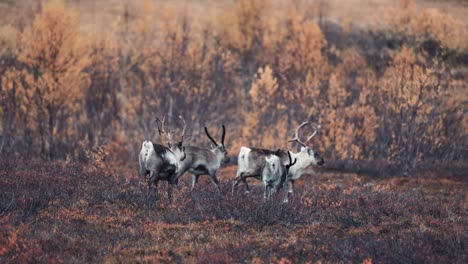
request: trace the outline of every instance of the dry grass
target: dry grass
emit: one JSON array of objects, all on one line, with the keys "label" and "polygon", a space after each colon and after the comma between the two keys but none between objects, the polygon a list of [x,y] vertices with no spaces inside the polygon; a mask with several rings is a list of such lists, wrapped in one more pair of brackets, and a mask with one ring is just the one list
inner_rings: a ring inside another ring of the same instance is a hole
[{"label": "dry grass", "polygon": [[153,195],[147,198],[145,189],[140,185],[133,169],[123,168],[114,173],[86,172],[76,164],[2,161],[0,165],[0,261],[5,262],[119,262],[140,261],[213,263],[252,262],[262,263],[287,261],[298,262],[325,260],[330,261],[361,262],[367,259],[377,262],[466,262],[467,256],[465,247],[468,240],[466,206],[466,181],[460,180],[414,178],[404,179],[378,180],[353,174],[319,172],[316,176],[302,178],[295,196],[289,204],[282,204],[279,199],[269,203],[263,203],[260,188],[255,188],[251,196],[230,196],[230,180],[235,170],[230,166],[221,172],[222,196],[216,193],[214,186],[205,179],[199,182],[198,190],[190,193],[187,189],[187,175],[170,202],[160,187],[160,197]]}]

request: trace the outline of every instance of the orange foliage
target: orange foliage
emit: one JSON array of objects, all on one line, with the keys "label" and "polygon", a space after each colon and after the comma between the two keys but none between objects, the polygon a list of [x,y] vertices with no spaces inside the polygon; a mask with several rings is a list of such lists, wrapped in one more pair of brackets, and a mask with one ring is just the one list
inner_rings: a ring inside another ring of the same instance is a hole
[{"label": "orange foliage", "polygon": [[[379,46],[379,32],[364,33],[345,17],[341,24],[326,21],[327,4],[298,1],[288,5],[269,0],[242,0],[218,10],[216,18],[196,19],[185,4],[175,3],[155,4],[152,0],[135,3],[127,1],[117,7],[118,18],[108,25],[105,34],[89,34],[80,29],[81,24],[72,6],[55,1],[44,4],[31,23],[19,16],[23,23],[1,26],[0,31],[0,56],[5,63],[0,65],[1,133],[0,153],[17,153],[31,151],[47,157],[65,157],[80,148],[97,149],[105,145],[110,156],[122,160],[134,158],[143,139],[160,140],[156,137],[154,118],[167,113],[167,124],[174,129],[180,125],[177,116],[181,113],[188,122],[195,144],[207,142],[203,132],[203,126],[218,127],[223,123],[227,125],[227,146],[235,153],[241,145],[254,145],[260,147],[287,148],[287,136],[297,124],[306,120],[319,123],[324,127],[312,143],[327,160],[382,160],[410,164],[425,159],[459,159],[463,157],[467,127],[463,96],[450,98],[449,93],[459,94],[467,87],[463,70],[441,55],[431,56],[424,47],[426,41],[441,43],[440,49],[454,57],[462,54],[466,37],[462,24],[447,15],[431,9],[419,10],[412,1],[402,1],[387,36],[396,47]],[[364,43],[377,43],[361,47],[354,43],[357,37]],[[460,71],[463,78],[455,77]],[[457,145],[455,139],[463,143]]]},{"label": "orange foliage", "polygon": [[466,49],[468,41],[468,34],[464,28],[463,23],[454,19],[450,14],[445,14],[436,9],[423,9],[422,11],[418,11],[413,0],[401,0],[401,8],[396,10],[397,14],[391,24],[392,28],[399,33],[404,33],[414,37],[419,41],[423,41],[432,38],[439,42],[444,46],[456,49]]},{"label": "orange foliage", "polygon": [[88,47],[84,40],[79,36],[79,24],[75,14],[59,3],[52,2],[44,5],[42,11],[35,19],[31,27],[23,33],[21,41],[21,50],[18,55],[18,61],[30,70],[21,72],[29,108],[27,120],[31,122],[31,128],[39,130],[42,143],[41,152],[48,155],[57,154],[57,143],[64,143],[77,132],[73,125],[82,107],[85,92],[89,85],[89,76],[84,70],[89,64]]}]

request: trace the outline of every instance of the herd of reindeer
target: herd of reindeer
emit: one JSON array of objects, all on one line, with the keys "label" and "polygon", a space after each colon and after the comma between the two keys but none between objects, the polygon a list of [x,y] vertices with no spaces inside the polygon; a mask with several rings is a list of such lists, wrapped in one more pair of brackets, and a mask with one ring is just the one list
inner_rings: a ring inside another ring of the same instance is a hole
[{"label": "herd of reindeer", "polygon": [[[156,119],[159,135],[165,137],[167,146],[156,144],[146,140],[142,143],[142,148],[139,155],[139,172],[144,182],[147,178],[147,183],[150,193],[153,185],[157,188],[159,180],[168,181],[168,195],[171,197],[172,185],[178,185],[178,179],[187,171],[192,174],[192,191],[198,181],[200,175],[209,175],[219,192],[219,182],[216,175],[220,169],[221,165],[229,162],[228,153],[224,143],[225,135],[225,125],[222,126],[222,137],[219,143],[209,134],[208,129],[204,128],[207,136],[214,145],[212,149],[184,145],[192,136],[185,136],[186,122],[180,115],[183,125],[182,134],[179,142],[173,138],[174,131],[165,131],[165,115],[162,120],[158,118]],[[294,137],[288,142],[295,142],[301,145],[301,150],[296,153],[289,150],[273,150],[241,146],[238,157],[237,172],[232,185],[233,195],[239,183],[243,183],[246,193],[251,192],[247,182],[247,178],[255,178],[262,181],[264,189],[264,199],[268,200],[282,188],[284,192],[284,202],[288,202],[288,197],[293,194],[294,182],[302,176],[310,165],[324,165],[324,159],[308,145],[310,141],[320,129],[320,125],[303,121],[294,131]],[[299,130],[309,124],[315,129],[305,142],[299,139]]]}]

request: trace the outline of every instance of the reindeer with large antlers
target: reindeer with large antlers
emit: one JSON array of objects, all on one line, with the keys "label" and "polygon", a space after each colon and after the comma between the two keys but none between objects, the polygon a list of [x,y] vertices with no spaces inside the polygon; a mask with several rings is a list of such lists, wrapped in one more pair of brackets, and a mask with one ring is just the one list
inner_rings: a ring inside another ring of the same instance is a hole
[{"label": "reindeer with large antlers", "polygon": [[[146,140],[142,143],[142,147],[139,156],[140,174],[143,178],[143,183],[145,180],[147,175],[149,175],[148,184],[149,191],[153,184],[157,187],[159,181],[162,180],[168,181],[170,185],[174,184],[174,177],[179,168],[179,164],[186,158],[185,148],[182,143],[190,138],[185,136],[185,121],[182,134],[181,141],[176,143],[170,135],[175,132],[165,130],[165,115],[162,120],[156,117],[156,121],[158,128],[159,136],[165,136],[169,148],[159,144],[155,144],[150,141]],[[168,196],[171,197],[172,186],[168,186]]]},{"label": "reindeer with large antlers", "polygon": [[174,178],[174,182],[187,171],[193,174],[192,179],[192,190],[194,189],[200,175],[209,175],[211,180],[219,191],[219,182],[217,178],[217,173],[223,163],[229,162],[229,158],[227,156],[227,151],[224,143],[225,135],[225,126],[222,124],[222,133],[221,142],[218,144],[210,135],[207,128],[205,126],[205,133],[214,145],[213,149],[209,149],[191,146],[186,146],[185,151],[187,156],[186,159],[180,162],[180,166]]},{"label": "reindeer with large antlers", "polygon": [[247,182],[247,178],[255,178],[261,180],[262,170],[265,165],[265,157],[268,155],[273,155],[277,153],[284,165],[287,164],[289,158],[288,153],[297,161],[295,165],[291,167],[288,173],[288,181],[291,182],[291,187],[288,192],[292,195],[294,187],[294,182],[302,176],[310,165],[323,165],[324,161],[308,144],[312,138],[316,135],[320,128],[320,125],[312,124],[315,130],[309,138],[304,142],[299,139],[299,130],[310,123],[304,122],[296,128],[294,132],[294,138],[288,141],[291,142],[296,142],[302,146],[300,151],[297,153],[281,150],[277,152],[272,150],[257,148],[251,148],[242,146],[238,158],[238,167],[236,176],[233,182],[232,192],[234,193],[237,186],[241,181],[244,185],[246,193],[251,192]]}]

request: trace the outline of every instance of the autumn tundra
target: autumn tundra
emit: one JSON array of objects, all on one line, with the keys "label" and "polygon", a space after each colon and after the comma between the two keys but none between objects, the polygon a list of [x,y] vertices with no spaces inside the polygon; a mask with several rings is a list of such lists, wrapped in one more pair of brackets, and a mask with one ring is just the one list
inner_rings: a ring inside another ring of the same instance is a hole
[{"label": "autumn tundra", "polygon": [[[293,0],[194,0],[190,1],[70,0],[0,0],[0,263],[100,263],[105,262],[230,263],[467,263],[468,92],[468,4],[459,0]],[[167,188],[168,194],[155,194]]]}]

